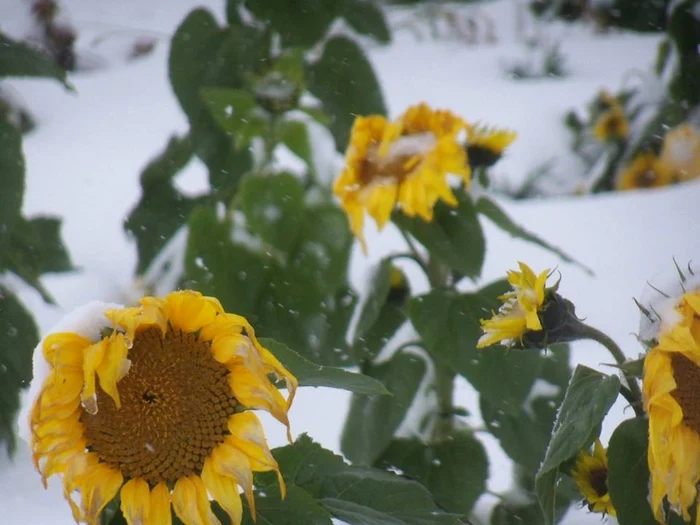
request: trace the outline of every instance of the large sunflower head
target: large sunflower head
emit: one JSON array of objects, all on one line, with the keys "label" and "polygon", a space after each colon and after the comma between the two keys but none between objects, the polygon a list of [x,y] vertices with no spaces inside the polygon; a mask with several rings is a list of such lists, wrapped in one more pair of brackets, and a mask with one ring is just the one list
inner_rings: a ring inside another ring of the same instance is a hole
[{"label": "large sunflower head", "polygon": [[671,168],[675,177],[680,181],[688,180],[700,177],[700,132],[692,125],[685,123],[671,130],[665,135],[660,157],[661,161]]},{"label": "large sunflower head", "polygon": [[621,140],[627,137],[629,130],[629,124],[622,108],[619,104],[615,103],[612,107],[600,115],[597,120],[593,132],[595,137],[600,141]]},{"label": "large sunflower head", "polygon": [[[65,495],[77,521],[98,525],[103,508],[118,494],[127,524],[171,524],[171,507],[185,525],[219,524],[210,507],[210,498],[218,501],[236,525],[241,523],[242,508],[238,486],[242,488],[255,516],[252,471],[277,471],[282,493],[285,486],[253,408],[268,411],[289,429],[288,412],[298,382],[258,340],[251,325],[241,316],[225,313],[219,301],[192,291],[180,291],[161,298],[145,297],[139,307],[107,309],[101,317],[101,335],[72,332],[51,333],[40,346],[47,373],[30,412],[31,444],[34,462],[44,481],[54,475],[62,475]],[[270,380],[270,376],[286,382],[289,394],[286,400]]]},{"label": "large sunflower head", "polygon": [[470,166],[474,169],[481,167],[489,167],[496,163],[502,156],[505,150],[517,137],[517,133],[513,131],[496,129],[483,126],[468,127],[468,135],[467,152]]},{"label": "large sunflower head", "polygon": [[619,177],[617,184],[618,189],[623,190],[660,187],[674,183],[673,171],[666,161],[662,160],[652,152],[645,152],[636,156],[632,162],[623,170]]},{"label": "large sunflower head", "polygon": [[346,165],[339,178],[335,181],[334,190],[349,217],[352,231],[364,244],[363,228],[365,211],[373,218],[381,230],[389,220],[392,212],[397,206],[408,216],[419,216],[426,221],[432,221],[434,204],[440,199],[453,206],[458,203],[448,183],[447,174],[460,175],[465,184],[469,184],[470,172],[465,152],[459,141],[459,133],[466,128],[466,123],[449,111],[433,110],[423,103],[410,108],[394,122],[389,122],[382,116],[357,117],[352,129],[350,141],[346,154]]},{"label": "large sunflower head", "polygon": [[690,521],[689,508],[697,501],[697,487],[700,480],[700,405],[697,400],[700,389],[700,289],[684,294],[672,310],[663,313],[666,321],[658,338],[658,345],[651,349],[645,358],[643,384],[645,407],[649,417],[649,438],[648,461],[651,477],[651,502],[656,518],[663,523],[663,499],[667,499],[671,509],[682,515],[685,521]]},{"label": "large sunflower head", "polygon": [[599,440],[595,441],[593,455],[586,451],[581,451],[577,458],[575,466],[571,474],[572,478],[586,502],[591,512],[608,514],[614,517],[616,513],[611,501],[608,489],[608,463],[606,451]]},{"label": "large sunflower head", "polygon": [[482,348],[496,344],[501,343],[511,346],[522,340],[527,333],[541,331],[543,327],[540,318],[540,313],[545,302],[545,288],[549,270],[545,270],[538,275],[525,263],[519,262],[520,271],[508,271],[508,280],[512,287],[511,291],[500,297],[503,302],[498,312],[489,319],[481,319],[481,327],[484,333],[477,343],[477,348]]}]

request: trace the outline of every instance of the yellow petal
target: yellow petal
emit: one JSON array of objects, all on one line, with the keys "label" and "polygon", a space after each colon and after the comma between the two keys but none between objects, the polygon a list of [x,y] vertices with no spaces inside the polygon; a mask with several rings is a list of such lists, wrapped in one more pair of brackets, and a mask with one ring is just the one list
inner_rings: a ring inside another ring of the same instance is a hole
[{"label": "yellow petal", "polygon": [[83,519],[90,525],[98,525],[101,513],[104,508],[116,495],[123,482],[123,477],[121,472],[108,466],[104,463],[100,463],[95,465],[90,466],[78,482],[81,494]]},{"label": "yellow petal", "polygon": [[90,346],[93,342],[86,338],[77,334],[68,332],[70,333],[56,333],[48,335],[45,339],[42,346],[43,355],[48,363],[55,367],[60,364],[72,367],[82,367],[84,349]]},{"label": "yellow petal", "polygon": [[148,483],[144,480],[139,478],[135,478],[128,481],[121,489],[121,510],[128,524],[129,525],[146,525],[149,516],[150,506],[150,492]]},{"label": "yellow petal", "polygon": [[127,358],[128,349],[126,339],[124,335],[120,333],[114,333],[108,340],[104,357],[96,370],[100,380],[100,386],[115,402],[117,409],[121,407],[120,397],[117,387],[117,382],[122,379],[129,369],[130,362]]},{"label": "yellow petal", "polygon": [[97,413],[95,382],[95,378],[96,372],[104,357],[107,346],[107,341],[103,339],[96,343],[85,349],[83,362],[84,384],[82,396],[82,401],[89,413],[93,414]]},{"label": "yellow petal", "polygon": [[229,385],[235,397],[244,405],[249,408],[266,410],[285,426],[289,426],[289,421],[287,415],[287,402],[276,387],[269,381],[265,375],[256,375],[244,365],[234,365],[230,367],[230,373],[228,377]]},{"label": "yellow petal", "polygon": [[229,443],[228,440],[214,448],[212,452],[212,465],[215,472],[234,480],[239,485],[242,487],[246,496],[252,515],[255,515],[255,501],[253,495],[253,480],[249,457],[245,453]]},{"label": "yellow petal", "polygon": [[242,506],[240,497],[236,482],[233,478],[221,475],[214,469],[212,457],[210,457],[205,460],[202,471],[201,477],[208,491],[227,513],[233,525],[240,525],[242,518]]},{"label": "yellow petal", "polygon": [[172,525],[171,506],[171,499],[170,492],[166,484],[162,482],[153,488],[150,494],[150,512],[149,514],[148,525]]},{"label": "yellow petal", "polygon": [[186,525],[221,525],[220,522],[213,513],[203,482],[198,476],[191,476],[179,478],[175,485],[172,496],[173,506],[176,514],[181,521]]},{"label": "yellow petal", "polygon": [[223,312],[218,301],[214,302],[211,298],[204,297],[201,293],[189,290],[174,292],[166,296],[164,310],[167,318],[173,327],[189,333],[197,331],[215,321],[217,314]]}]

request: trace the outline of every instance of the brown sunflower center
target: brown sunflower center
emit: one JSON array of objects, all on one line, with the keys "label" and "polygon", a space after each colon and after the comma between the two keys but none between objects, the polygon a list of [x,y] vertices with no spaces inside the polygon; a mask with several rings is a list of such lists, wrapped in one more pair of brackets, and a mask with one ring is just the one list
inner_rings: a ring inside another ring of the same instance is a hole
[{"label": "brown sunflower center", "polygon": [[227,433],[227,421],[235,411],[237,403],[228,384],[228,369],[213,358],[209,343],[197,341],[195,334],[169,329],[164,338],[158,328],[149,328],[137,333],[128,355],[131,365],[128,373],[118,384],[122,408],[117,408],[112,399],[101,389],[97,389],[98,412],[93,415],[84,410],[81,417],[89,447],[105,462],[117,468],[128,478],[139,477],[154,485],[161,481],[172,483],[180,477],[200,473],[204,462],[216,445],[222,443]]},{"label": "brown sunflower center", "polygon": [[605,496],[608,492],[607,480],[608,472],[606,468],[598,468],[590,471],[590,480],[591,486],[598,496],[601,497]]},{"label": "brown sunflower center", "polygon": [[672,353],[671,360],[673,371],[673,375],[677,385],[676,389],[671,392],[671,395],[680,406],[683,412],[683,423],[700,435],[700,368],[690,359],[679,353]]}]

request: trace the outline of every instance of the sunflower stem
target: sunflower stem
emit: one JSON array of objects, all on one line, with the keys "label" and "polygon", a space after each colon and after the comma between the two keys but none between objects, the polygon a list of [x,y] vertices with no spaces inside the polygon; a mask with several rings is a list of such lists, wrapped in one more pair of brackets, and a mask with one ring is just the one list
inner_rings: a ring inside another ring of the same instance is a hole
[{"label": "sunflower stem", "polygon": [[[618,345],[608,335],[593,327],[585,324],[581,324],[580,333],[583,338],[589,339],[597,342],[607,349],[618,365],[623,365],[627,360],[627,358]],[[630,404],[638,417],[644,416],[642,394],[635,377],[631,374],[623,369],[621,369],[628,387],[621,387],[620,391]]]},{"label": "sunflower stem", "polygon": [[[432,431],[432,440],[437,441],[443,440],[450,436],[454,429],[454,401],[453,403],[455,373],[449,366],[433,360],[435,375],[434,386],[438,402],[438,409],[437,420]],[[445,265],[433,257],[430,257],[427,265],[427,275],[432,289],[442,288],[448,285],[450,274],[449,268]]]}]

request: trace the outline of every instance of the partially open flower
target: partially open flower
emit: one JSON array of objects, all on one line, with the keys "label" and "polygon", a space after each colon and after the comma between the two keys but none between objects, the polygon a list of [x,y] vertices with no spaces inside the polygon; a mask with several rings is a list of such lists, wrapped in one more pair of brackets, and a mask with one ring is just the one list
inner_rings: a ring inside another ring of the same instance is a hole
[{"label": "partially open flower", "polygon": [[700,480],[700,405],[698,399],[700,388],[700,289],[685,293],[678,302],[674,310],[675,318],[673,323],[663,323],[657,346],[650,350],[645,359],[643,385],[645,408],[649,416],[649,437],[648,460],[651,477],[651,505],[657,519],[664,524],[663,499],[667,499],[671,509],[682,515],[685,521],[691,520],[690,507],[699,503],[697,487]]},{"label": "partially open flower", "polygon": [[452,206],[458,205],[456,199],[448,183],[447,175],[451,173],[461,177],[465,185],[469,185],[470,173],[465,152],[457,137],[466,127],[466,123],[450,112],[430,109],[426,104],[410,107],[397,121],[391,123],[381,116],[358,117],[355,121],[346,155],[346,166],[334,185],[334,193],[340,198],[342,206],[348,214],[352,231],[364,245],[363,229],[365,211],[373,218],[380,229],[384,227],[396,207],[409,217],[418,216],[428,222],[432,221],[434,205],[441,200]]},{"label": "partially open flower", "polygon": [[597,120],[593,132],[595,137],[600,141],[617,140],[622,140],[628,135],[629,129],[629,125],[622,108],[619,104],[615,103],[612,107],[600,115]]},{"label": "partially open flower", "polygon": [[509,130],[501,130],[478,126],[468,128],[467,133],[468,137],[467,148],[467,152],[470,168],[475,169],[481,167],[489,167],[496,163],[502,156],[505,149],[517,138],[517,133]]},{"label": "partially open flower", "polygon": [[586,451],[581,451],[578,455],[574,469],[571,474],[573,480],[584,497],[590,511],[599,513],[608,514],[614,517],[616,513],[611,501],[608,489],[608,463],[606,451],[599,440],[595,441],[593,455]]},{"label": "partially open flower", "polygon": [[686,123],[671,130],[665,135],[660,157],[661,161],[670,167],[675,178],[682,181],[700,177],[700,132],[692,125]]},{"label": "partially open flower", "polygon": [[[283,496],[284,483],[268,447],[260,422],[251,409],[264,409],[289,428],[288,411],[296,390],[297,380],[259,343],[251,325],[241,316],[225,313],[218,300],[190,291],[181,291],[162,298],[145,297],[139,307],[105,309],[97,315],[98,329],[50,333],[39,346],[34,370],[45,369],[45,379],[35,373],[35,381],[42,381],[30,412],[32,458],[45,483],[52,475],[62,475],[65,494],[76,520],[96,525],[105,506],[119,493],[122,511],[128,524],[171,524],[171,504],[180,520],[187,525],[218,524],[210,505],[210,498],[218,501],[236,525],[241,523],[242,507],[238,490],[241,485],[255,516],[252,471],[277,471]],[[270,381],[269,374],[285,381],[290,394],[287,400]]]},{"label": "partially open flower", "polygon": [[636,156],[632,162],[619,176],[617,184],[617,188],[621,190],[658,187],[664,186],[674,183],[673,171],[666,161],[663,161],[652,152],[645,152]]}]

